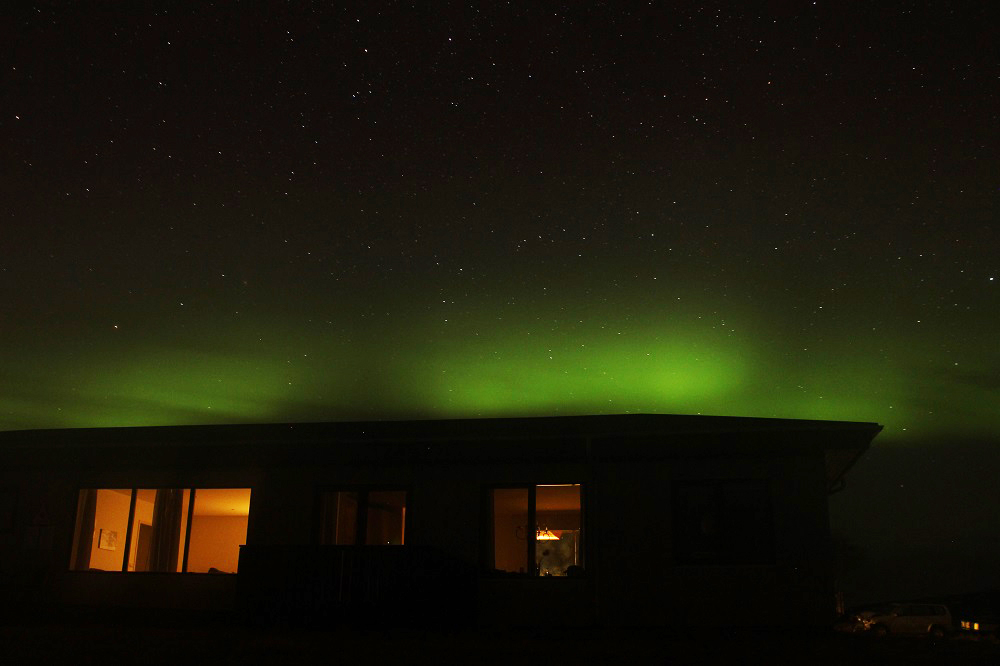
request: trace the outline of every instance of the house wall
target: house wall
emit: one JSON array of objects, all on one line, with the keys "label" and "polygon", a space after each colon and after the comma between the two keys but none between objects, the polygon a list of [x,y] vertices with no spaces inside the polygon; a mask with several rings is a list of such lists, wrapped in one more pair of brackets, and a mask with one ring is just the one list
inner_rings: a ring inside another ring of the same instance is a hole
[{"label": "house wall", "polygon": [[78,491],[46,466],[0,464],[0,488],[10,507],[4,509],[4,523],[0,532],[0,597],[5,601],[0,606],[0,622],[23,621],[37,613],[37,609],[51,606],[57,597],[63,574],[69,567],[72,530],[75,526]]},{"label": "house wall", "polygon": [[[190,447],[147,450],[138,446],[129,449],[107,451],[97,448],[11,453],[0,448],[0,497],[9,497],[12,507],[10,521],[0,521],[0,596],[7,601],[0,608],[0,622],[51,615],[59,608],[155,608],[222,611],[235,608],[236,577],[145,573],[121,574],[120,559],[124,547],[127,518],[120,523],[117,551],[102,551],[94,545],[92,557],[114,552],[115,563],[110,572],[70,571],[80,488],[257,487],[263,475],[262,467],[235,461],[230,450],[219,456],[199,449],[196,457]],[[120,496],[127,517],[129,496]],[[145,516],[140,502],[136,510],[141,520]],[[96,516],[95,527],[100,529],[103,518]]]},{"label": "house wall", "polygon": [[271,468],[253,486],[247,536],[247,543],[284,544],[290,545],[314,543],[319,532],[315,522],[318,518],[316,475],[312,469],[307,467]]},{"label": "house wall", "polygon": [[[833,601],[826,568],[828,525],[823,459],[819,453],[687,458],[555,462],[555,456],[523,457],[520,462],[488,459],[387,464],[383,461],[283,459],[236,467],[226,455],[181,465],[179,453],[111,467],[112,457],[96,458],[91,464],[23,471],[6,481],[18,487],[17,535],[0,535],[17,548],[4,554],[1,580],[9,591],[16,576],[23,594],[42,604],[56,599],[74,605],[99,604],[201,608],[232,608],[235,583],[205,582],[210,576],[68,572],[78,489],[82,487],[252,487],[250,517],[240,525],[204,524],[204,529],[247,530],[247,543],[293,548],[317,543],[317,498],[321,488],[364,486],[408,489],[406,545],[432,548],[453,558],[463,571],[484,569],[487,534],[485,489],[492,485],[583,482],[585,577],[580,579],[495,579],[474,577],[470,590],[478,616],[484,624],[731,624],[824,623]],[[672,560],[672,484],[679,481],[722,479],[767,479],[772,493],[775,546],[774,563],[764,565],[682,566]],[[192,525],[191,568],[235,570],[233,560],[198,552],[202,526]],[[466,446],[500,448],[503,444],[468,442]],[[455,585],[471,584],[456,568]]]},{"label": "house wall", "polygon": [[[594,485],[603,490],[592,502],[591,515],[595,525],[590,543],[597,553],[597,586],[595,603],[603,623],[629,625],[741,625],[826,624],[833,619],[833,595],[826,564],[827,517],[823,461],[818,455],[756,459],[751,457],[722,460],[679,460],[648,464],[614,463],[600,467]],[[770,489],[774,528],[774,561],[767,564],[684,565],[673,561],[674,516],[671,491],[672,483],[724,479],[766,479]]]},{"label": "house wall", "polygon": [[209,613],[221,617],[234,614],[238,581],[236,576],[190,575],[186,574],[145,572],[137,574],[82,572],[63,576],[55,597],[46,601],[41,610],[47,617],[62,609],[68,619],[99,618],[114,620],[124,617],[131,621],[142,617],[182,620],[195,614]]}]

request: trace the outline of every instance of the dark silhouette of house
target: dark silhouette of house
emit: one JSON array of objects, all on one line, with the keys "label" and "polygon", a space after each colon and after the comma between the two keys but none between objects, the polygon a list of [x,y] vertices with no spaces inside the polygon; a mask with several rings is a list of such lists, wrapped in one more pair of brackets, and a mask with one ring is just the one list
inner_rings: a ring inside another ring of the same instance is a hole
[{"label": "dark silhouette of house", "polygon": [[0,586],[11,614],[63,613],[201,614],[325,623],[341,621],[505,625],[729,625],[826,624],[834,614],[827,498],[882,427],[871,423],[670,415],[617,415],[499,419],[37,430],[0,433]]}]

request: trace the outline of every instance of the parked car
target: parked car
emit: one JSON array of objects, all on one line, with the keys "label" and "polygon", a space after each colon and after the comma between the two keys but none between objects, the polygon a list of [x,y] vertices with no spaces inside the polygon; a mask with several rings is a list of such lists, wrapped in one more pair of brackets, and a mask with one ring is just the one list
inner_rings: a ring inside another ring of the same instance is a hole
[{"label": "parked car", "polygon": [[856,610],[843,616],[834,624],[834,630],[847,633],[854,633],[865,632],[871,629],[870,621],[872,617],[886,614],[891,610],[892,604],[882,604],[882,605],[865,608],[862,610]]},{"label": "parked car", "polygon": [[951,614],[946,605],[929,603],[904,603],[900,604],[891,604],[882,614],[876,613],[865,621],[866,627],[876,635],[883,636],[888,634],[899,635],[928,635],[936,637],[942,637],[953,632],[953,622]]}]

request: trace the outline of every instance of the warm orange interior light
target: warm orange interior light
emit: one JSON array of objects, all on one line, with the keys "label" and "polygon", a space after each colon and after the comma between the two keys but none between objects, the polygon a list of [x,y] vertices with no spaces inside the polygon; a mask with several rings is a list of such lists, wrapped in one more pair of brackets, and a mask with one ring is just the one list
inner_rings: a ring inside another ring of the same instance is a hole
[{"label": "warm orange interior light", "polygon": [[560,540],[560,537],[550,530],[546,528],[544,528],[536,531],[536,540],[543,541]]}]

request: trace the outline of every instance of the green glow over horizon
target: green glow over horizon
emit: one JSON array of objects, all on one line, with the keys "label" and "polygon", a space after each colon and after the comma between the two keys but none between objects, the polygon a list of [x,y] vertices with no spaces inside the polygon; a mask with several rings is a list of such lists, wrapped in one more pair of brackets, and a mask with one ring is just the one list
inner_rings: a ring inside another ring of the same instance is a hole
[{"label": "green glow over horizon", "polygon": [[815,355],[755,342],[773,338],[749,316],[741,322],[747,331],[708,324],[690,315],[657,322],[651,315],[613,326],[603,320],[543,325],[537,315],[495,324],[495,319],[469,315],[449,322],[443,335],[427,317],[410,317],[406,325],[332,334],[321,327],[267,324],[213,327],[211,336],[135,339],[129,344],[88,346],[87,353],[53,354],[45,369],[12,368],[22,375],[24,389],[6,398],[2,429],[412,418],[448,418],[626,413],[679,413],[882,422],[885,440],[949,433],[985,433],[997,423],[981,413],[973,391],[958,387],[932,405],[903,358],[889,363],[860,343]]}]

